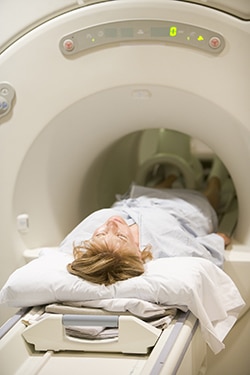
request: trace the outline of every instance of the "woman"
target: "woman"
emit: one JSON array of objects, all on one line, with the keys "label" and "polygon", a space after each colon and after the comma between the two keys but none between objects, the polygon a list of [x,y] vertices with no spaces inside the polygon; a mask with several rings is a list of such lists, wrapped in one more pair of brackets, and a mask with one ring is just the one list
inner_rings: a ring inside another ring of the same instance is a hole
[{"label": "woman", "polygon": [[230,243],[230,238],[221,233],[217,233],[217,219],[216,210],[218,209],[220,192],[220,180],[216,175],[209,178],[205,192],[202,194],[198,192],[184,189],[170,189],[177,176],[171,175],[154,188],[148,188],[133,185],[128,199],[120,199],[109,209],[99,210],[88,217],[70,234],[62,244],[62,248],[67,247],[72,240],[80,240],[80,244],[75,244],[73,252],[75,260],[67,268],[69,272],[91,282],[108,285],[112,284],[118,281],[141,275],[144,271],[144,263],[148,260],[155,258],[179,256],[195,256],[209,259],[221,268],[223,264],[223,254],[225,246]]}]

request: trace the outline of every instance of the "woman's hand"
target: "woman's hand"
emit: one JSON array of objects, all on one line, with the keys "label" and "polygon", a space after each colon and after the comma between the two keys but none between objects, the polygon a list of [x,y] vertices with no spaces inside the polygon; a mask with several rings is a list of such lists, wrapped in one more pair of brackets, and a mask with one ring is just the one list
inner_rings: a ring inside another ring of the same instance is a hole
[{"label": "woman's hand", "polygon": [[231,238],[225,234],[223,233],[217,232],[217,235],[221,236],[224,240],[225,247],[231,243]]}]

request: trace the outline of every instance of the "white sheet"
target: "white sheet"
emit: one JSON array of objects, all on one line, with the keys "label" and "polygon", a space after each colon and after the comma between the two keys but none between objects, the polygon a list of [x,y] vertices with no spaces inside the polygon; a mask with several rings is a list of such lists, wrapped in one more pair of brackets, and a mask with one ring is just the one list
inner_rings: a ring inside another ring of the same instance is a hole
[{"label": "white sheet", "polygon": [[[214,352],[217,353],[224,348],[223,339],[232,327],[244,303],[236,287],[230,278],[220,269],[211,262],[207,260],[199,258],[182,257],[157,259],[148,263],[144,274],[138,277],[116,283],[110,286],[99,285],[87,282],[67,272],[66,265],[72,261],[72,257],[59,251],[55,251],[50,255],[46,254],[15,271],[0,292],[0,303],[16,307],[32,306],[67,301],[89,301],[98,300],[102,304],[108,304],[110,309],[121,308],[121,298],[127,300],[133,298],[141,301],[136,306],[143,310],[143,300],[156,305],[177,305],[186,306],[199,319],[204,338]],[[125,310],[132,307],[124,306]]]},{"label": "white sheet", "polygon": [[[100,339],[104,339],[118,337],[119,333],[119,332],[118,328],[112,328],[100,327],[90,326],[86,327],[78,326],[68,326],[65,330],[67,335],[83,339],[89,339],[93,340]],[[150,322],[150,324],[157,328],[162,329],[163,329],[167,328],[173,319],[175,315],[169,315],[163,318]]]},{"label": "white sheet", "polygon": [[45,307],[45,311],[50,313],[71,314],[98,315],[109,315],[110,313],[122,315],[133,315],[146,321],[154,319],[171,314],[172,314],[173,310],[179,309],[185,312],[188,310],[186,306],[165,306],[149,302],[145,300],[141,300],[136,298],[111,298],[113,299],[108,299],[85,301],[76,301],[50,304]]}]

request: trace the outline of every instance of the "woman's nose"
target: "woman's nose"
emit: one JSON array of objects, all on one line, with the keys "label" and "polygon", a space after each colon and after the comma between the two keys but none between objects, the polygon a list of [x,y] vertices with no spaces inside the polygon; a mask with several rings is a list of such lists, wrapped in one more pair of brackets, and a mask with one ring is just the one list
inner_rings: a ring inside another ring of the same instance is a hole
[{"label": "woman's nose", "polygon": [[107,223],[107,225],[108,229],[112,231],[113,232],[115,232],[116,231],[118,227],[116,223],[113,221],[111,221]]}]

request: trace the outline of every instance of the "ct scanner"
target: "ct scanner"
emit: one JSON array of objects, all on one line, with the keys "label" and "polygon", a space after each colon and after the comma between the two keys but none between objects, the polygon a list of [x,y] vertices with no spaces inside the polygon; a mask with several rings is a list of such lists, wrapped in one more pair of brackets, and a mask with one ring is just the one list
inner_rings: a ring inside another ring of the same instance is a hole
[{"label": "ct scanner", "polygon": [[[235,282],[246,302],[246,306],[240,318],[226,340],[226,349],[216,357],[208,351],[206,370],[195,370],[193,364],[197,353],[194,348],[182,373],[232,374],[247,375],[250,367],[248,351],[250,332],[250,176],[249,172],[250,152],[250,93],[249,84],[250,48],[250,10],[249,1],[184,1],[154,0],[77,1],[65,0],[36,2],[32,1],[1,1],[0,110],[0,168],[2,178],[0,200],[1,286],[15,269],[36,256],[36,249],[47,246],[55,247],[74,226],[93,210],[110,205],[116,194],[125,192],[148,157],[150,147],[154,149],[155,134],[167,129],[183,133],[208,146],[197,153],[202,157],[215,153],[222,160],[232,179],[237,197],[237,223],[232,234],[232,245],[225,255],[225,270]],[[1,324],[13,314],[13,309],[1,308]],[[10,366],[6,374],[22,373]],[[24,352],[19,345],[12,343],[16,351]],[[108,373],[117,360],[114,358]],[[139,373],[139,367],[132,373]]]}]

